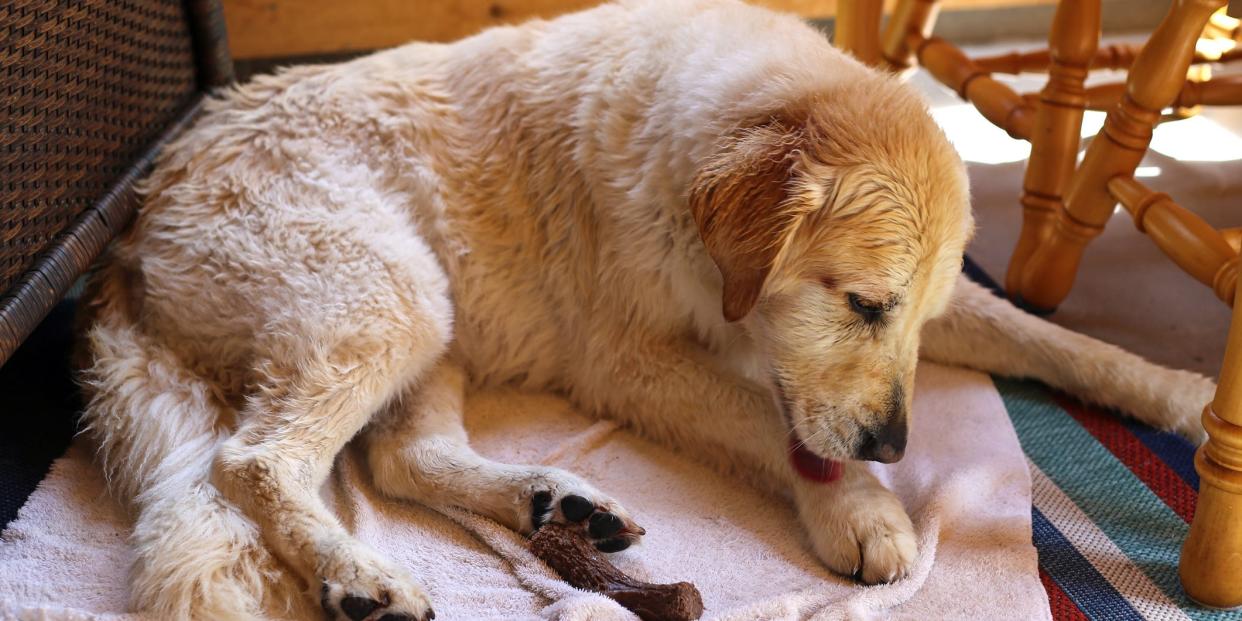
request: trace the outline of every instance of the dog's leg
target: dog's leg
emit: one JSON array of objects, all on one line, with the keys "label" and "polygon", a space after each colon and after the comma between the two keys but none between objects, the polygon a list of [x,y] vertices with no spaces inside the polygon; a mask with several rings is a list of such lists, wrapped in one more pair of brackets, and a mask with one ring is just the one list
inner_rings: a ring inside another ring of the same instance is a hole
[{"label": "dog's leg", "polygon": [[1153,426],[1178,432],[1199,443],[1206,437],[1198,419],[1204,406],[1214,397],[1215,384],[1199,374],[1160,367],[1117,347],[1071,331],[1026,313],[965,277],[960,277],[949,308],[944,315],[929,322],[922,332],[921,355],[930,360],[1013,377],[1036,379],[1090,402],[1117,409]]},{"label": "dog's leg", "polygon": [[465,378],[462,369],[444,360],[435,371],[396,402],[368,428],[365,436],[369,463],[378,488],[391,496],[416,500],[432,506],[456,506],[487,516],[526,535],[548,521],[580,525],[602,551],[620,551],[638,540],[644,532],[616,502],[570,472],[550,467],[502,464],[480,456],[470,448],[462,420]]},{"label": "dog's leg", "polygon": [[138,557],[130,573],[132,605],[161,619],[253,619],[262,617],[265,596],[272,609],[288,609],[300,594],[279,592],[275,578],[276,565],[260,541],[256,526],[223,498],[208,481],[212,458],[223,436],[219,426],[225,410],[211,398],[211,386],[183,368],[177,356],[141,333],[119,315],[114,297],[101,296],[103,309],[85,339],[92,361],[82,372],[83,388],[90,398],[82,420],[85,432],[94,441],[112,493],[132,506],[134,517],[132,539]]},{"label": "dog's leg", "polygon": [[685,452],[721,470],[744,477],[767,489],[789,490],[817,555],[831,570],[872,583],[900,578],[912,567],[917,551],[913,527],[900,501],[859,463],[846,461],[842,478],[832,483],[815,483],[798,476],[789,459],[790,433],[769,392],[713,366],[710,357],[692,346],[667,343],[643,343],[615,349],[581,367],[584,372],[574,392],[577,399],[595,410],[609,412],[649,438]]},{"label": "dog's leg", "polygon": [[[267,544],[321,596],[321,603],[330,618],[356,621],[381,619],[426,620],[434,616],[427,596],[406,571],[352,537],[321,502],[318,492],[340,450],[393,395],[434,366],[450,334],[441,308],[386,317],[376,309],[352,309],[335,323],[307,308],[291,313],[304,323],[295,328],[276,329],[260,338],[257,349],[268,353],[267,362],[256,367],[257,389],[250,397],[237,432],[222,447],[213,466],[213,482],[257,523]],[[333,314],[341,309],[326,305]]]}]

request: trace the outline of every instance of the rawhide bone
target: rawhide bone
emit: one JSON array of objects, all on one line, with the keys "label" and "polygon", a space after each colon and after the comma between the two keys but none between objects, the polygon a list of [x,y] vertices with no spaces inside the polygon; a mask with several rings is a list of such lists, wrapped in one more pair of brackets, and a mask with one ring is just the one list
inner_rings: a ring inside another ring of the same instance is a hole
[{"label": "rawhide bone", "polygon": [[546,563],[567,582],[577,588],[601,593],[638,615],[643,621],[691,621],[699,618],[703,611],[701,595],[693,584],[686,582],[659,585],[641,582],[624,574],[609,562],[585,537],[579,530],[557,523],[547,523],[530,537],[531,551]]}]

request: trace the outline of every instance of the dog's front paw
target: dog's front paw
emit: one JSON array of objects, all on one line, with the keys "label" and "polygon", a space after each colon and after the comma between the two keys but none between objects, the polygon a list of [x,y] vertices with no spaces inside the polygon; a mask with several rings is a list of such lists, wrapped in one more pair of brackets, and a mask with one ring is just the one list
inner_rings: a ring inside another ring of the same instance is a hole
[{"label": "dog's front paw", "polygon": [[905,577],[913,566],[917,555],[917,547],[912,525],[904,512],[894,515],[871,515],[868,511],[852,512],[847,519],[825,525],[811,534],[811,539],[818,556],[829,568],[841,574],[850,575],[867,584],[889,582]]},{"label": "dog's front paw", "polygon": [[798,496],[798,510],[816,554],[829,569],[841,574],[851,576],[867,584],[890,582],[905,577],[914,566],[918,551],[913,526],[901,503],[892,493],[875,483],[875,489],[855,489],[836,495],[827,490],[817,490]]},{"label": "dog's front paw", "polygon": [[321,578],[320,601],[327,618],[332,621],[430,621],[436,617],[429,599],[422,589],[400,568],[360,545],[349,543],[343,543],[333,548],[321,561],[317,570]]}]

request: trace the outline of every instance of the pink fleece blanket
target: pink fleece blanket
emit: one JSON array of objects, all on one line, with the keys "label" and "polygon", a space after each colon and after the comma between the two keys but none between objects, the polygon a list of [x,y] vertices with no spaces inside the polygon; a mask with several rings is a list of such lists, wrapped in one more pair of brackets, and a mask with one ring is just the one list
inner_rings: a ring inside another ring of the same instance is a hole
[{"label": "pink fleece blanket", "polygon": [[[605,422],[593,422],[556,397],[501,391],[474,396],[468,402],[467,425],[480,452],[499,459],[550,464],[572,469],[619,499],[648,530],[643,544],[612,556],[623,571],[651,582],[693,581],[702,592],[706,619],[730,620],[857,619],[1050,619],[1047,598],[1038,578],[1030,524],[1030,481],[1025,461],[998,394],[985,375],[923,363],[918,372],[911,442],[906,458],[896,465],[873,468],[904,500],[917,529],[921,556],[911,577],[892,584],[862,588],[823,569],[809,551],[793,511],[783,500],[745,486]],[[363,540],[410,568],[432,595],[438,620],[527,619],[594,620],[637,619],[609,599],[568,587],[527,551],[523,538],[489,520],[464,512],[443,513],[382,497],[371,485],[357,452],[345,451],[324,494],[346,525]],[[145,619],[147,615],[129,612],[125,576],[133,555],[125,544],[129,520],[121,507],[104,492],[102,476],[80,441],[54,467],[0,540],[0,619],[38,620]],[[317,620],[319,612],[308,607],[297,615]]]}]

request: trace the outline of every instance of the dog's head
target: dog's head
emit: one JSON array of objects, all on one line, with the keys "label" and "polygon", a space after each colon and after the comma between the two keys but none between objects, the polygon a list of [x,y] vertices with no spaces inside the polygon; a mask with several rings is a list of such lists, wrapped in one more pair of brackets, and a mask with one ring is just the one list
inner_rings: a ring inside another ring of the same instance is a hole
[{"label": "dog's head", "polygon": [[965,168],[919,99],[898,84],[870,80],[866,84],[791,105],[745,124],[725,137],[714,154],[699,168],[688,197],[702,240],[723,277],[723,316],[730,322],[743,322],[766,359],[774,390],[797,442],[821,458],[896,461],[904,452],[921,326],[946,308],[972,228]]}]

